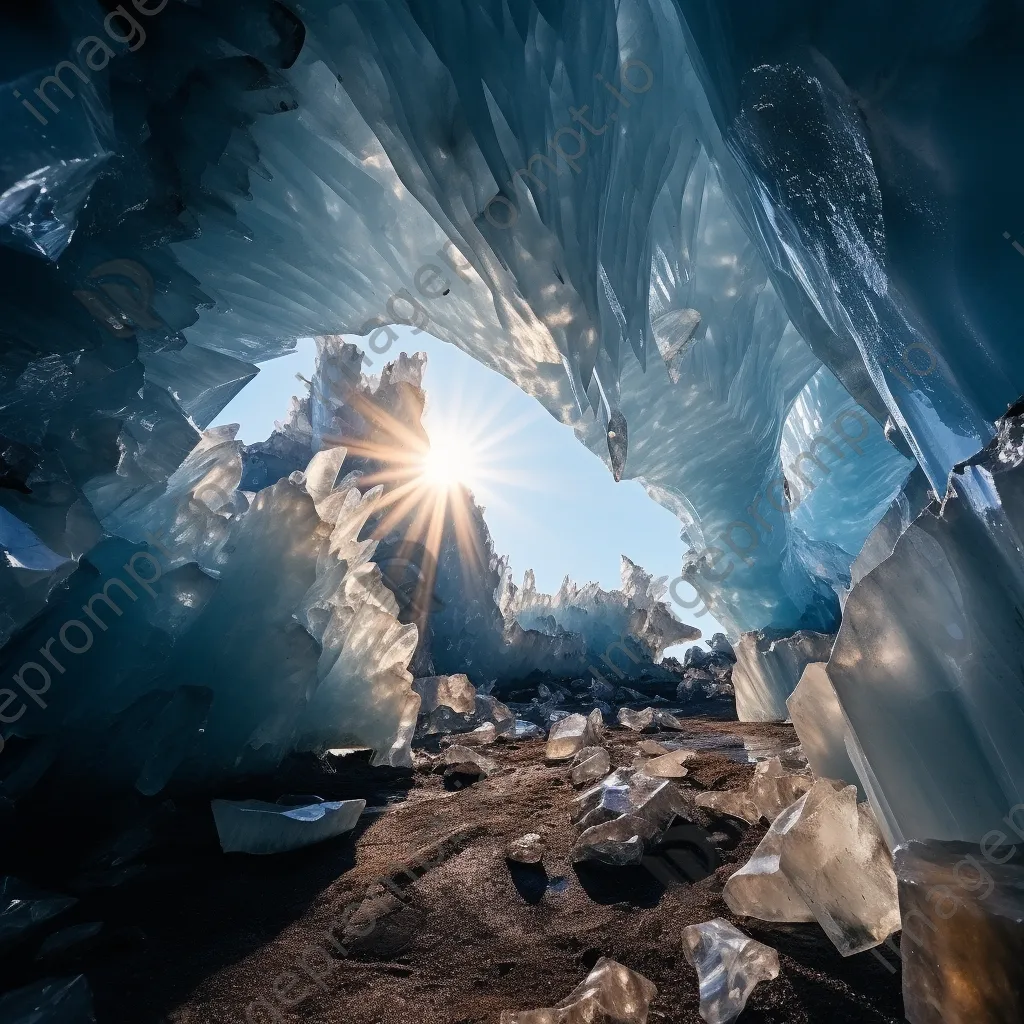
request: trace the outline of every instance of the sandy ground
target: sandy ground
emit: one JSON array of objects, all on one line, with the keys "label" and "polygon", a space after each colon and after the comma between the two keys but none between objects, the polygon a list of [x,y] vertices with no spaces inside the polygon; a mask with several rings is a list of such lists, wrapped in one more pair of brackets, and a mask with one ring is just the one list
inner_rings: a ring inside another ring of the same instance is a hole
[{"label": "sandy ground", "polygon": [[[870,953],[842,959],[816,925],[774,926],[732,917],[721,897],[724,882],[764,835],[765,826],[743,827],[731,819],[704,820],[715,836],[722,863],[710,876],[689,884],[675,872],[660,881],[644,868],[574,867],[567,859],[577,831],[568,822],[575,794],[566,767],[545,765],[542,741],[508,743],[486,749],[500,765],[498,773],[467,788],[452,789],[421,755],[414,771],[372,771],[359,763],[359,754],[340,762],[336,774],[325,774],[316,762],[295,766],[278,791],[316,792],[327,798],[367,796],[371,808],[354,833],[317,847],[271,858],[220,855],[206,809],[181,797],[160,821],[161,843],[143,857],[147,868],[119,885],[86,891],[81,878],[42,879],[75,859],[36,852],[34,880],[78,888],[83,900],[67,923],[103,919],[104,932],[94,948],[68,961],[38,965],[27,955],[6,958],[0,968],[3,989],[43,975],[85,971],[95,993],[98,1024],[264,1024],[273,1021],[301,1021],[315,1024],[497,1024],[502,1009],[551,1006],[569,993],[601,956],[612,957],[654,981],[659,989],[650,1020],[698,1024],[697,975],[684,961],[680,930],[690,924],[721,916],[780,951],[781,976],[760,985],[741,1019],[744,1023],[872,1024],[902,1020],[899,980]],[[682,783],[683,789],[742,787],[754,770],[743,762],[742,738],[778,750],[796,742],[790,726],[738,724],[709,718],[690,719],[695,744],[707,747]],[[505,845],[526,832],[543,832],[548,850],[542,870],[511,865],[504,858]],[[614,766],[631,764],[639,736],[617,729],[606,736]],[[249,786],[227,796],[271,796]]]}]

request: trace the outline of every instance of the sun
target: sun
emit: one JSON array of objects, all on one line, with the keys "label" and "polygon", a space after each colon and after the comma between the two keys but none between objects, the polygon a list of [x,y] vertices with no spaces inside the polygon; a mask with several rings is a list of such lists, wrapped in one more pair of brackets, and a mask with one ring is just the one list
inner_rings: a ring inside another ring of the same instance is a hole
[{"label": "sun", "polygon": [[477,480],[480,453],[477,447],[468,436],[459,436],[449,429],[435,427],[430,433],[430,446],[422,455],[421,476],[424,484],[435,489],[446,491],[462,486],[472,489]]}]

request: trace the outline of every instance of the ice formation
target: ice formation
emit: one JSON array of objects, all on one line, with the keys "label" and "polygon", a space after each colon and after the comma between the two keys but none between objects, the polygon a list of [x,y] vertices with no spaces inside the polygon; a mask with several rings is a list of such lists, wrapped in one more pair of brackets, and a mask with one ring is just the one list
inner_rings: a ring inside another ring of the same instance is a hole
[{"label": "ice formation", "polygon": [[700,1013],[706,1024],[729,1024],[742,1013],[752,991],[760,982],[775,979],[779,973],[779,960],[776,950],[752,939],[724,920],[716,919],[682,929],[684,955],[697,972],[700,986]]},{"label": "ice formation", "polygon": [[[395,340],[387,325],[402,321],[456,345],[533,396],[621,479],[636,479],[680,519],[687,547],[677,600],[707,604],[737,643],[737,701],[743,717],[782,717],[806,662],[824,662],[847,727],[846,753],[887,840],[981,841],[1024,800],[1020,516],[1021,432],[1024,202],[1015,173],[1024,143],[1004,125],[1024,96],[1024,9],[992,0],[898,4],[676,0],[526,0],[448,10],[426,0],[308,0],[296,8],[269,0],[133,3],[135,35],[110,48],[101,5],[55,0],[45,11],[10,19],[0,42],[0,312],[0,496],[3,788],[9,798],[74,777],[154,794],[171,781],[208,780],[274,765],[290,752],[365,744],[383,761],[402,762],[417,715],[411,677],[466,671],[471,653],[483,679],[588,675],[594,651],[570,625],[582,587],[551,603],[503,591],[501,565],[460,573],[444,540],[436,575],[395,536],[363,540],[373,486],[339,485],[341,435],[372,442],[380,427],[313,395],[276,436],[244,453],[226,433],[203,434],[232,396],[299,337],[357,334],[374,366]],[[400,422],[418,384],[416,361],[405,359],[369,386],[335,362],[315,383],[380,400]],[[675,630],[640,587],[627,606],[588,593],[608,613],[598,633],[627,622],[644,637],[615,663],[621,671]],[[776,648],[807,632],[836,641],[828,650],[744,659],[741,634],[772,637]]]},{"label": "ice formation", "polygon": [[0,1018],[7,1024],[95,1024],[92,1008],[92,995],[84,974],[71,977],[42,980],[8,993],[0,998]]}]

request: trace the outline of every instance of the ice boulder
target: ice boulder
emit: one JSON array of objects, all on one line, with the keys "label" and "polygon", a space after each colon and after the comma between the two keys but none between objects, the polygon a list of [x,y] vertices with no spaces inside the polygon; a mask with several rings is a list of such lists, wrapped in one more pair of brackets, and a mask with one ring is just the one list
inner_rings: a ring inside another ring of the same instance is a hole
[{"label": "ice boulder", "polygon": [[568,715],[555,723],[549,731],[545,755],[547,760],[552,761],[569,760],[585,747],[597,745],[603,735],[603,717],[599,709],[595,709],[588,717],[578,713]]}]

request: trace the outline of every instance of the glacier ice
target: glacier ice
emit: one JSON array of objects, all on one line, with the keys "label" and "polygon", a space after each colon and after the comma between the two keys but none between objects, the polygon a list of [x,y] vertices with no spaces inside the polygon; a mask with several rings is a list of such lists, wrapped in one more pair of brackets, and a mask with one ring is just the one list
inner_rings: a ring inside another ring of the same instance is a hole
[{"label": "glacier ice", "polygon": [[650,1005],[658,994],[657,987],[642,975],[607,957],[601,957],[587,976],[569,995],[554,1007],[527,1011],[503,1010],[500,1016],[500,1024],[629,1024],[646,1024]]},{"label": "glacier ice", "polygon": [[9,947],[28,935],[38,926],[64,913],[78,902],[76,898],[42,891],[12,876],[5,876],[0,883],[0,947]]},{"label": "glacier ice", "polygon": [[[990,2],[870,5],[684,0],[521,0],[495,8],[472,2],[455,18],[420,0],[307,0],[300,12],[251,0],[168,5],[143,18],[151,41],[46,85],[72,41],[105,31],[98,6],[55,0],[50,16],[5,25],[0,127],[0,439],[0,635],[4,681],[23,680],[1,711],[4,795],[74,775],[153,794],[172,781],[212,779],[278,764],[290,752],[363,744],[388,763],[405,761],[417,713],[411,678],[466,671],[473,655],[478,686],[540,670],[567,679],[589,675],[623,623],[637,632],[608,658],[627,675],[680,629],[638,589],[627,602],[586,593],[604,611],[589,639],[575,625],[585,587],[565,586],[566,601],[513,593],[483,540],[480,573],[460,572],[446,538],[433,590],[399,537],[361,538],[372,511],[355,479],[338,486],[340,436],[366,441],[375,431],[331,391],[369,390],[400,422],[417,383],[415,358],[378,368],[400,322],[450,342],[524,389],[622,479],[636,479],[680,520],[688,551],[672,598],[713,612],[737,644],[736,699],[743,717],[781,719],[806,662],[824,662],[847,726],[846,753],[887,840],[982,840],[1022,803],[1020,425],[1024,364],[1017,330],[1024,314],[1019,135],[1004,127],[1024,96],[1020,6]],[[364,337],[362,354],[382,375],[371,387],[341,355],[313,381],[318,389],[267,443],[247,447],[205,431],[234,394],[302,338],[345,332]],[[806,632],[836,639],[834,649],[791,658],[744,657],[742,634],[785,640]],[[116,575],[134,594],[98,610],[103,628],[79,612]],[[122,573],[129,564],[149,583],[160,565],[158,598]],[[432,630],[414,629],[424,596]],[[471,510],[471,532],[484,539],[482,513]],[[38,653],[52,639],[60,671]]]},{"label": "glacier ice", "polygon": [[1024,987],[1021,980],[1022,944],[1024,937],[1024,864],[1015,846],[993,837],[987,843],[977,844],[955,841],[913,841],[895,850],[895,861],[902,918],[902,933],[898,952],[902,963],[903,992],[906,1017],[911,1024],[965,1024],[976,1021],[985,1024],[1022,1019],[1024,1012]]},{"label": "glacier ice", "polygon": [[859,785],[856,768],[850,758],[849,749],[852,739],[840,704],[828,675],[826,663],[811,662],[805,668],[795,689],[787,700],[787,708],[800,742],[800,748],[815,775]]},{"label": "glacier ice", "polygon": [[559,720],[552,726],[548,734],[545,756],[549,761],[567,760],[576,756],[582,749],[596,745],[603,735],[603,719],[600,711],[596,709],[588,716],[576,713]]},{"label": "glacier ice", "polygon": [[752,939],[724,920],[716,919],[699,924],[688,926],[682,930],[685,957],[698,973],[700,992],[700,1015],[709,1024],[729,1024],[742,1013],[752,991],[760,982],[775,979],[779,973],[779,960],[776,950]]},{"label": "glacier ice", "polygon": [[254,800],[239,801],[215,800],[210,803],[222,850],[226,853],[273,854],[302,848],[342,834],[353,829],[366,806],[366,800],[325,801],[320,799],[295,805],[285,799],[276,803]]}]

